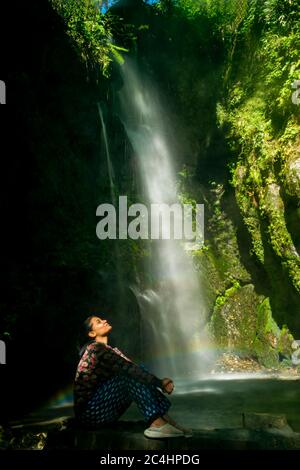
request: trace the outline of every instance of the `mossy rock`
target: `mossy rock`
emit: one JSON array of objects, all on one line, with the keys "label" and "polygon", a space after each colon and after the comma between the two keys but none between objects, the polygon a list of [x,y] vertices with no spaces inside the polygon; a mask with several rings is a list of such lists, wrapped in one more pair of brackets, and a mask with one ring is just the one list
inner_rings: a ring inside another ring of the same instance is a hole
[{"label": "mossy rock", "polygon": [[213,255],[210,249],[205,249],[193,252],[193,261],[196,269],[199,274],[200,281],[203,287],[203,292],[205,296],[205,303],[210,311],[212,311],[218,293],[223,291],[226,287],[225,283],[215,265]]},{"label": "mossy rock", "polygon": [[272,316],[272,311],[269,298],[265,298],[262,303],[258,306],[257,313],[257,337],[254,343],[254,351],[260,363],[266,367],[270,368],[279,366],[279,353],[287,357],[290,357],[292,350],[291,346],[293,339],[293,337],[285,325],[280,329]]},{"label": "mossy rock", "polygon": [[287,194],[293,197],[299,198],[300,190],[300,154],[293,154],[286,162],[285,167],[283,171],[284,183],[285,181],[285,187]]},{"label": "mossy rock", "polygon": [[249,273],[242,262],[238,243],[237,228],[229,214],[236,212],[236,205],[234,201],[234,197],[231,193],[227,193],[222,184],[215,185],[213,185],[209,194],[211,206],[208,221],[208,226],[210,234],[209,245],[211,259],[226,287],[230,287],[231,282],[235,279],[245,284],[251,282],[251,278]]},{"label": "mossy rock", "polygon": [[294,340],[293,336],[290,332],[286,325],[283,325],[282,330],[281,328],[280,334],[278,340],[278,351],[283,355],[289,358],[291,355],[293,351],[292,346],[291,346]]},{"label": "mossy rock", "polygon": [[257,332],[257,307],[261,300],[260,296],[257,295],[252,284],[241,287],[237,285],[226,291],[224,295],[217,298],[210,324],[210,328],[218,346],[225,348],[232,351],[239,351],[245,353],[251,353],[253,350],[253,344],[255,340]]},{"label": "mossy rock", "polygon": [[258,337],[254,340],[253,347],[253,351],[258,359],[259,363],[268,368],[278,368],[279,366],[279,355],[277,351],[271,346],[267,340],[261,339]]},{"label": "mossy rock", "polygon": [[278,346],[277,345],[277,339],[280,335],[280,329],[275,321],[272,316],[272,311],[270,303],[269,298],[265,298],[259,305],[257,309],[257,329],[258,333],[261,337],[265,337],[274,338],[274,347]]},{"label": "mossy rock", "polygon": [[288,358],[291,352],[291,344],[293,337],[285,325],[281,330],[273,318],[269,298],[263,298],[256,293],[252,283],[242,287],[236,282],[231,288],[226,290],[224,295],[217,297],[214,310],[209,327],[212,335],[218,346],[227,350],[240,354],[247,354],[257,358],[260,364],[268,368],[279,368],[279,352]]}]

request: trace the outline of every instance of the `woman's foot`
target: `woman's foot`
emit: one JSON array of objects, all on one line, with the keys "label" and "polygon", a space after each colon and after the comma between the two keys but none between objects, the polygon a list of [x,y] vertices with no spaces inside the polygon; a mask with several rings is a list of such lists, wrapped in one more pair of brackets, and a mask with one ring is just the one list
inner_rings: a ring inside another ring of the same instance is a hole
[{"label": "woman's foot", "polygon": [[184,432],[166,422],[165,423],[165,424],[159,427],[154,425],[152,427],[152,425],[144,431],[144,435],[149,438],[156,439],[184,437],[188,437],[184,434]]},{"label": "woman's foot", "polygon": [[192,437],[193,435],[192,430],[179,425],[167,414],[162,417],[159,417],[153,421],[150,425],[148,429],[146,429],[144,433],[146,437],[158,438],[167,437]]},{"label": "woman's foot", "polygon": [[185,435],[185,437],[192,437],[193,433],[192,429],[186,428],[178,424],[168,415],[167,414],[163,416],[164,421],[165,420],[174,427],[178,429],[184,433]]},{"label": "woman's foot", "polygon": [[167,423],[167,420],[163,419],[165,418],[159,417],[153,421],[150,425],[149,427],[160,427]]}]

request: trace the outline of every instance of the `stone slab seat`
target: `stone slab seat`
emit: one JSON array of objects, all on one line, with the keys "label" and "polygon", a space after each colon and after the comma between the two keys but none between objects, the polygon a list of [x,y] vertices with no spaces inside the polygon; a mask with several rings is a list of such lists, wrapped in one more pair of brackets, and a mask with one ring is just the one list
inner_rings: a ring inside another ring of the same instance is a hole
[{"label": "stone slab seat", "polygon": [[[241,428],[235,429],[194,430],[193,438],[159,439],[147,439],[143,434],[146,424],[142,421],[119,421],[114,424],[104,426],[96,430],[79,427],[74,420],[68,420],[67,425],[58,430],[49,430],[45,449],[54,450],[58,449],[107,450],[188,450],[223,449],[242,450],[265,449],[300,449],[300,434],[292,432],[291,427],[287,429],[283,418],[276,420],[273,416],[271,420],[273,424],[280,424],[281,429],[265,425],[267,418],[263,416],[264,429],[258,429],[257,421],[253,429]],[[251,420],[248,415],[248,424]]]}]

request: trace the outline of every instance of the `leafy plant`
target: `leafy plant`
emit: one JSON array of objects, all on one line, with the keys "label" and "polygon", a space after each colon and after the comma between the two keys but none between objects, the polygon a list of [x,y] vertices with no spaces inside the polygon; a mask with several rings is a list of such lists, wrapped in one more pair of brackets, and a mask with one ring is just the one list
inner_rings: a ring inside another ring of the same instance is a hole
[{"label": "leafy plant", "polygon": [[101,11],[102,2],[96,2],[92,0],[52,0],[52,4],[65,21],[68,33],[72,39],[77,50],[82,59],[88,63],[98,65],[105,76],[108,76],[109,66],[114,57],[119,62],[124,62],[121,53],[127,49],[118,46],[114,43],[113,36],[113,29],[122,22],[122,20],[108,13],[104,14]]}]

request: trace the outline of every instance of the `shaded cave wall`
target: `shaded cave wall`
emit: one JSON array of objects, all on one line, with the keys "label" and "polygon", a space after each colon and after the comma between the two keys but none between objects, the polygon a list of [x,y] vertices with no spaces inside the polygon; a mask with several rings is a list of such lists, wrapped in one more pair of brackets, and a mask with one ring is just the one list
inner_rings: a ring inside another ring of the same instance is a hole
[{"label": "shaded cave wall", "polygon": [[[139,327],[136,318],[138,313],[130,291],[121,292],[117,275],[117,257],[114,242],[102,242],[96,238],[96,208],[100,203],[111,202],[106,158],[96,102],[103,102],[109,92],[108,81],[97,74],[88,76],[85,64],[80,61],[66,33],[63,23],[46,0],[27,2],[15,2],[13,11],[7,6],[7,17],[14,18],[14,39],[4,57],[1,79],[5,80],[7,89],[7,106],[0,109],[4,150],[0,205],[3,223],[1,234],[1,303],[0,332],[7,345],[7,365],[1,368],[3,399],[1,405],[2,417],[19,413],[36,406],[73,381],[77,358],[76,344],[79,325],[90,314],[97,313],[106,317],[119,328],[112,334],[112,340],[135,356],[139,350]],[[116,143],[115,152],[121,158],[116,178],[123,179],[123,163],[122,138],[115,138],[120,132],[118,121],[110,133]],[[122,277],[132,278],[132,267],[124,259]],[[125,329],[131,331],[130,339],[124,333]],[[129,307],[131,315],[127,318]],[[121,254],[126,250],[121,247]]]}]

